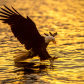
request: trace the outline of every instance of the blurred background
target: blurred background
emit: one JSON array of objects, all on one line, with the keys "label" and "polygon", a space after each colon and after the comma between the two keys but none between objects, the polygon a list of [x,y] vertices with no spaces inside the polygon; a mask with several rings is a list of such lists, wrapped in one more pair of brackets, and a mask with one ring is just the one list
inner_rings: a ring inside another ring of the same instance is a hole
[{"label": "blurred background", "polygon": [[[84,0],[0,0],[0,7],[4,9],[4,5],[8,6],[10,9],[12,5],[20,14],[21,14],[25,17],[28,16],[34,21],[37,27],[37,28],[41,35],[45,36],[44,33],[46,33],[48,34],[50,30],[53,33],[58,32],[58,36],[55,37],[57,44],[55,45],[51,42],[48,47],[47,49],[49,53],[52,57],[54,56],[58,56],[58,59],[54,61],[53,66],[52,68],[50,65],[50,64],[49,60],[44,61],[43,63],[46,67],[47,68],[43,67],[43,69],[39,68],[39,67],[35,69],[24,69],[23,67],[19,67],[15,66],[13,56],[16,56],[15,52],[19,50],[24,51],[26,51],[23,45],[21,45],[19,41],[16,39],[11,31],[10,26],[9,26],[6,24],[2,23],[2,21],[0,21],[0,84],[73,84],[83,84],[84,82]],[[39,63],[39,59],[40,58],[36,57],[31,60],[27,60],[25,63],[29,61],[31,61]],[[1,8],[0,10],[1,12]]]}]

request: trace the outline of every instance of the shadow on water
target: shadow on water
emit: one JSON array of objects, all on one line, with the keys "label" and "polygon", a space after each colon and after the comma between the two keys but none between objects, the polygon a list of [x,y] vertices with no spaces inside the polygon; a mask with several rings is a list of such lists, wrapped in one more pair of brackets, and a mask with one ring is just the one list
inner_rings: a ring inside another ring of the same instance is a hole
[{"label": "shadow on water", "polygon": [[44,70],[45,71],[48,65],[42,64],[37,64],[30,62],[32,63],[26,62],[16,62],[15,65],[15,67],[21,67],[21,69],[13,71],[15,73],[21,71],[25,72],[23,73],[25,74],[38,73],[39,73]]}]

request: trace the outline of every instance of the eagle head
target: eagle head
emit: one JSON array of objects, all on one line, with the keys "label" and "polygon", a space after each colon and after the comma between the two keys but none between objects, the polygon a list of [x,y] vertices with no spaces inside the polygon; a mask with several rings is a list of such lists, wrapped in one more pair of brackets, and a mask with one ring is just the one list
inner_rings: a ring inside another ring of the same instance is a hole
[{"label": "eagle head", "polygon": [[54,38],[57,34],[57,32],[53,34],[50,32],[49,33],[50,35],[43,33],[46,35],[45,38],[45,43],[48,43],[52,41],[55,45],[56,43],[55,38]]}]

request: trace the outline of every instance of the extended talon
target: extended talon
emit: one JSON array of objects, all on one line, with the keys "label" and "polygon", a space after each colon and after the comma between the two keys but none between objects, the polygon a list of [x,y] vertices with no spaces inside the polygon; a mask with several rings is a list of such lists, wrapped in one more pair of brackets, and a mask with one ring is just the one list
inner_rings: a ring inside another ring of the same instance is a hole
[{"label": "extended talon", "polygon": [[59,57],[53,57],[49,59],[51,63],[52,61],[53,63],[54,59],[56,59]]}]

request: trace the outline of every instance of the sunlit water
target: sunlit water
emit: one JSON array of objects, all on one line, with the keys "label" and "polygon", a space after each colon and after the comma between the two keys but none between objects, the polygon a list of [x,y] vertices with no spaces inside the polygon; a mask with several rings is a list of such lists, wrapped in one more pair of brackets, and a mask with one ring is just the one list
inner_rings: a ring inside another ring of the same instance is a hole
[{"label": "sunlit water", "polygon": [[[18,49],[22,51],[25,51],[25,49],[14,36],[11,31],[9,26],[5,24],[3,24],[0,20],[0,84],[84,84],[84,0],[0,0],[0,7],[3,7],[4,4],[9,7],[13,6],[16,9],[24,16],[26,17],[27,15],[35,22],[38,29],[41,35],[44,35],[44,33],[48,33],[49,31],[53,32],[51,33],[58,32],[58,36],[56,36],[56,38],[57,44],[55,45],[51,43],[50,44],[47,49],[49,53],[52,57],[54,56],[58,56],[58,59],[54,61],[53,66],[54,67],[50,66],[50,62],[47,60],[43,62],[42,61],[43,67],[39,67],[35,69],[23,69],[25,68],[15,66],[13,56],[17,55],[14,52],[18,51]],[[39,64],[39,59],[36,57],[30,61],[35,62],[38,64]],[[25,64],[27,61],[23,63]]]}]

